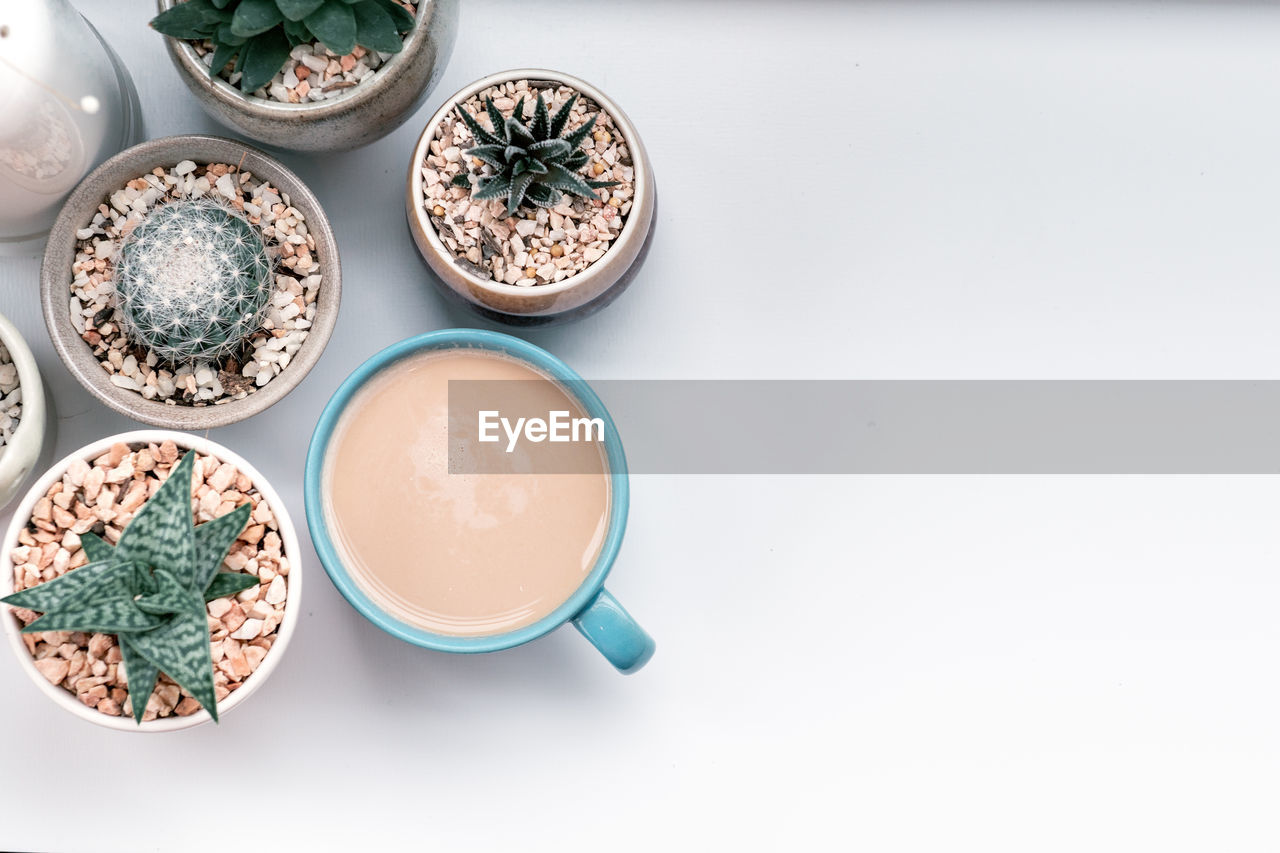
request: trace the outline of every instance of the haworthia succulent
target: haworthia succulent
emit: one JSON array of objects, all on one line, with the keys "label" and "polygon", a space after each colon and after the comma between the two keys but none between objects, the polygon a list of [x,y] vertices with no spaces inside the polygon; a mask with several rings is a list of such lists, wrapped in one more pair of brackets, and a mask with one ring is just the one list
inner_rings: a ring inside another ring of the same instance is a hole
[{"label": "haworthia succulent", "polygon": [[132,647],[190,693],[217,721],[217,712],[214,694],[213,672],[208,623],[202,599],[189,595],[189,609],[172,617],[164,624],[152,630],[130,635]]},{"label": "haworthia succulent", "polygon": [[92,531],[88,531],[80,535],[80,544],[90,562],[95,562],[113,559],[115,554],[114,547]]},{"label": "haworthia succulent", "polygon": [[[546,141],[555,141],[550,132],[550,115],[544,99],[540,95],[536,101],[534,117],[530,128],[533,136],[538,139]],[[521,98],[520,105],[524,104]]]},{"label": "haworthia succulent", "polygon": [[188,588],[194,591],[204,590],[209,586],[239,534],[246,528],[252,508],[247,503],[238,507],[231,512],[195,528],[196,556],[196,572]]},{"label": "haworthia succulent", "polygon": [[249,574],[237,572],[217,572],[204,593],[204,601],[210,601],[219,598],[235,595],[260,583],[258,578]]},{"label": "haworthia succulent", "polygon": [[159,668],[134,647],[130,635],[120,634],[118,638],[128,683],[128,689],[132,704],[133,715],[137,723],[141,725],[147,699],[151,696],[159,675]]},{"label": "haworthia succulent", "polygon": [[190,490],[195,454],[188,452],[173,469],[167,482],[136,514],[120,538],[115,549],[115,558],[130,560],[153,567],[170,567],[186,585],[192,583],[196,561],[196,553]]},{"label": "haworthia succulent", "polygon": [[553,163],[549,165],[546,177],[541,180],[542,184],[551,188],[573,193],[577,195],[590,197],[593,192],[593,187],[584,180],[581,176],[566,169],[559,164]]},{"label": "haworthia succulent", "polygon": [[130,581],[133,573],[132,562],[99,561],[92,562],[61,576],[13,594],[4,599],[4,603],[17,607],[44,612],[59,610],[77,604],[85,597],[85,593],[93,590],[100,585],[115,580]]},{"label": "haworthia succulent", "polygon": [[132,596],[126,595],[109,597],[97,596],[78,606],[49,611],[23,628],[23,633],[34,633],[46,631],[57,631],[119,633],[145,632],[160,626],[164,621],[161,617],[144,611]]},{"label": "haworthia succulent", "polygon": [[153,496],[135,515],[114,546],[92,533],[83,534],[80,541],[90,562],[63,575],[0,600],[9,605],[37,611],[43,614],[24,628],[24,632],[69,631],[116,633],[128,680],[135,721],[141,722],[147,701],[161,670],[185,689],[217,720],[206,602],[243,591],[261,582],[251,574],[219,570],[228,552],[249,520],[251,509],[247,503],[210,522],[194,527],[191,500],[195,453],[188,450]]},{"label": "haworthia succulent", "polygon": [[476,201],[507,199],[507,215],[514,216],[521,205],[527,202],[538,207],[554,207],[566,193],[595,199],[597,189],[615,186],[618,182],[588,180],[576,172],[590,159],[580,148],[596,122],[598,112],[568,135],[561,136],[578,95],[573,95],[552,117],[540,91],[536,99],[532,118],[526,121],[523,112],[524,98],[517,103],[511,116],[504,117],[491,98],[485,98],[484,107],[490,126],[486,128],[460,104],[456,105],[457,113],[479,144],[465,152],[467,156],[479,160],[493,170],[486,173],[461,174],[453,179],[453,185],[472,189]]},{"label": "haworthia succulent", "polygon": [[506,140],[495,132],[491,132],[485,128],[468,112],[459,103],[456,107],[459,115],[477,141],[487,145],[497,145],[505,149],[506,145]]},{"label": "haworthia succulent", "polygon": [[551,119],[547,134],[547,138],[557,138],[561,136],[578,98],[578,94],[575,92],[566,101]]},{"label": "haworthia succulent", "polygon": [[153,593],[137,597],[136,606],[144,612],[159,615],[169,615],[182,613],[190,608],[190,598],[192,591],[184,586],[172,573],[157,567],[152,573],[157,582],[157,590]]}]

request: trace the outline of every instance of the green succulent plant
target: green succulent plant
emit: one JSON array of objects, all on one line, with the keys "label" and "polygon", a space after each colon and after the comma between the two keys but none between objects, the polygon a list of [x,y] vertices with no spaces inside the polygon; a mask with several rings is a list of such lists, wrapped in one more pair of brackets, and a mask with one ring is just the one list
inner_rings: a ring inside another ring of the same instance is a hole
[{"label": "green succulent plant", "polygon": [[539,91],[532,118],[525,120],[523,95],[517,103],[512,116],[505,119],[489,97],[484,105],[493,129],[486,129],[460,104],[456,105],[457,112],[480,145],[465,151],[466,155],[480,160],[495,170],[493,174],[460,173],[452,180],[455,186],[474,190],[472,197],[477,201],[507,199],[507,215],[513,217],[524,200],[538,207],[554,207],[566,192],[585,198],[596,198],[595,189],[618,185],[616,181],[587,180],[577,172],[589,161],[589,155],[580,148],[598,118],[597,112],[575,130],[562,136],[577,98],[576,92],[552,117]]},{"label": "green succulent plant", "polygon": [[81,543],[90,562],[63,575],[0,599],[2,603],[44,614],[23,628],[23,633],[50,631],[97,632],[117,635],[127,676],[133,714],[139,724],[160,671],[189,692],[217,720],[210,638],[205,602],[236,594],[259,583],[258,577],[246,573],[219,571],[224,559],[248,521],[252,508],[246,503],[225,515],[196,527],[193,522],[191,491],[195,452],[188,451],[156,493],[136,514],[114,546],[92,533],[81,534]]},{"label": "green succulent plant", "polygon": [[122,329],[131,340],[146,347],[162,361],[176,365],[218,360],[236,351],[247,337],[259,328],[275,288],[271,259],[258,231],[239,214],[210,200],[177,200],[153,209],[128,235],[121,246],[115,265],[116,304],[120,311]]},{"label": "green succulent plant", "polygon": [[403,37],[414,25],[414,16],[393,0],[185,0],[152,18],[151,26],[164,35],[183,40],[209,40],[215,45],[210,72],[215,75],[234,58],[234,71],[241,72],[240,89],[250,94],[268,83],[286,62],[293,46],[318,41],[336,55],[348,55],[357,45],[386,54],[401,51]]}]

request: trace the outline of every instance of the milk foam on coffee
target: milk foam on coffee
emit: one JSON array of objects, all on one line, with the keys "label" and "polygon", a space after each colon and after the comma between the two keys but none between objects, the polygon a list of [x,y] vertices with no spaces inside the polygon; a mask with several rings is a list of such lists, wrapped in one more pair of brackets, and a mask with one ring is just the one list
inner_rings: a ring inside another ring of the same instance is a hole
[{"label": "milk foam on coffee", "polygon": [[571,596],[592,569],[607,532],[611,496],[607,462],[600,444],[582,444],[571,451],[583,454],[572,474],[518,473],[531,470],[523,454],[538,451],[536,444],[506,456],[504,473],[449,473],[449,380],[520,380],[545,402],[547,411],[569,410],[575,418],[583,415],[581,407],[565,389],[524,362],[486,350],[457,348],[415,354],[382,370],[351,398],[328,445],[324,475],[325,518],[341,558],[356,584],[387,613],[426,631],[457,636],[483,636],[508,632],[540,620]]}]

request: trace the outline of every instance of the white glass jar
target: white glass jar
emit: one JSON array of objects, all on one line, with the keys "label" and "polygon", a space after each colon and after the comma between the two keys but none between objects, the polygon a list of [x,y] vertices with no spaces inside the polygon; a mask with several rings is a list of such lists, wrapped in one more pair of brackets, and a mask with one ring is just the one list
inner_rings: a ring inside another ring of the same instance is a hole
[{"label": "white glass jar", "polygon": [[141,134],[141,116],[136,93],[128,72],[113,51],[68,0],[25,0],[0,7],[0,251],[43,238],[49,229],[65,196],[91,168],[136,141]]}]

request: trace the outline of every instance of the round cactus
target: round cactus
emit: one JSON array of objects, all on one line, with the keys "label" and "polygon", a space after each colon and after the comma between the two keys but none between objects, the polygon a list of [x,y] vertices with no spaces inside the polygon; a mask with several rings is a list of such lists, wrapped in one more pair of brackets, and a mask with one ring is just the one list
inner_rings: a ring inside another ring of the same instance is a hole
[{"label": "round cactus", "polygon": [[135,343],[145,346],[161,360],[173,364],[219,360],[237,350],[245,339],[259,328],[274,289],[271,260],[263,240],[253,226],[235,212],[209,200],[179,200],[154,209],[128,234],[119,251],[114,282],[124,331]]}]

